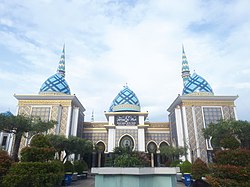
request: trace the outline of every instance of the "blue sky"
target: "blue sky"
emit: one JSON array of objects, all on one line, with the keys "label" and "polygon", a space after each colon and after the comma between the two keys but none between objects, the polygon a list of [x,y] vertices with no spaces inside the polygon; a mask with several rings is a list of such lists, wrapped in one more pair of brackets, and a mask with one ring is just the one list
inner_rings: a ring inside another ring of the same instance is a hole
[{"label": "blue sky", "polygon": [[71,89],[71,93],[77,96],[86,109],[86,121],[90,120],[92,111],[94,111],[96,121],[105,121],[104,111],[108,110],[113,99],[126,83],[137,94],[143,111],[149,111],[149,121],[168,121],[168,114],[166,110],[177,96],[182,93],[181,64],[181,46],[184,45],[191,72],[195,71],[209,82],[214,91],[215,95],[240,95],[236,102],[238,117],[243,120],[250,120],[249,110],[250,106],[250,63],[248,59],[250,47],[250,1],[246,0],[232,1],[214,1],[190,0],[186,1],[156,0],[104,0],[100,1],[68,0],[38,0],[32,1],[0,0],[0,83],[1,87],[0,96],[0,113],[9,110],[15,114],[17,103],[12,94],[37,94],[43,82],[56,71],[64,42],[66,46],[66,79]]}]

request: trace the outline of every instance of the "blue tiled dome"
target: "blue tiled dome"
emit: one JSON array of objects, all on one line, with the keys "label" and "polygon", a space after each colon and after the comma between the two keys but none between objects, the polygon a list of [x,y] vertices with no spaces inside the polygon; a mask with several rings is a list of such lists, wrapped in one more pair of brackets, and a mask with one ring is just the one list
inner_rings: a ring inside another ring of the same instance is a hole
[{"label": "blue tiled dome", "polygon": [[7,111],[3,113],[0,113],[5,116],[9,116],[7,117],[12,116],[14,115],[9,111]]},{"label": "blue tiled dome", "polygon": [[123,90],[120,91],[113,101],[110,107],[109,112],[125,112],[129,111],[136,112],[140,112],[140,104],[138,99],[134,92],[127,87],[129,86],[125,86]]},{"label": "blue tiled dome", "polygon": [[65,79],[61,74],[57,73],[47,79],[42,85],[40,89],[40,93],[53,93],[53,92],[66,94],[70,95],[70,89]]},{"label": "blue tiled dome", "polygon": [[195,73],[193,73],[193,75],[189,77],[189,79],[185,82],[183,92],[182,94],[184,95],[189,94],[200,92],[203,93],[207,93],[213,95],[213,91],[211,87],[207,81],[203,78]]}]

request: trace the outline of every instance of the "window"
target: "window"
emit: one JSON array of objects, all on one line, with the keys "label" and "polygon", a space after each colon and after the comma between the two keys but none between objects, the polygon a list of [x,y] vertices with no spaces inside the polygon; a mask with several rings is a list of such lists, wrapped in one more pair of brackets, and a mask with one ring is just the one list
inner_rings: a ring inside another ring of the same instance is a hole
[{"label": "window", "polygon": [[[214,123],[216,124],[218,121],[222,119],[222,112],[221,107],[203,107],[203,110],[205,125],[206,128],[209,124]],[[206,143],[207,147],[208,150],[212,150],[213,149],[211,143],[211,138],[213,137],[208,138],[210,139],[206,139]],[[209,162],[211,159],[211,155],[208,155],[208,159],[210,159]]]},{"label": "window", "polygon": [[31,116],[34,117],[38,117],[43,121],[47,121],[45,122],[49,121],[50,115],[50,107],[33,107],[32,110]]},{"label": "window", "polygon": [[3,138],[1,146],[5,148],[5,147],[7,143],[7,136],[3,136]]},{"label": "window", "polygon": [[206,128],[209,124],[213,123],[217,123],[220,120],[222,119],[222,112],[220,107],[204,107],[203,110],[204,116],[205,126]]}]

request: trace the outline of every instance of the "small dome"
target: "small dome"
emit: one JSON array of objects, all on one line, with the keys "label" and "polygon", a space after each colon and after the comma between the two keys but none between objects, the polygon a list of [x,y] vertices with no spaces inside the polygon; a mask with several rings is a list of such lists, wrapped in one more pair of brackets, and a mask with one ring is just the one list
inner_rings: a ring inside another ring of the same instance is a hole
[{"label": "small dome", "polygon": [[113,101],[110,107],[109,112],[140,112],[140,104],[138,99],[134,92],[127,87],[129,86],[125,86],[123,90],[120,91]]},{"label": "small dome", "polygon": [[13,116],[15,116],[9,111],[5,111],[7,112],[1,113],[1,114],[8,117]]},{"label": "small dome", "polygon": [[61,74],[57,73],[47,79],[42,85],[40,89],[40,94],[43,93],[61,93],[70,95],[70,89],[65,79]]},{"label": "small dome", "polygon": [[203,78],[195,73],[193,73],[193,75],[189,77],[189,79],[185,82],[183,91],[182,95],[197,93],[205,93],[211,95],[213,95],[213,91],[211,87],[207,81]]}]

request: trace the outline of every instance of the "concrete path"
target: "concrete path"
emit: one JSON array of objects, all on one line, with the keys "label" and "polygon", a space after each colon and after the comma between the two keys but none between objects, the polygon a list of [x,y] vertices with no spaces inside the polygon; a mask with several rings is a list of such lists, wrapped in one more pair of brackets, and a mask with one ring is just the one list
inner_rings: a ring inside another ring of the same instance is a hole
[{"label": "concrete path", "polygon": [[[88,178],[86,179],[80,180],[73,182],[72,182],[71,186],[74,187],[95,187],[94,178],[94,176],[88,176]],[[179,182],[177,182],[177,187],[185,187],[185,185],[183,183]]]}]

